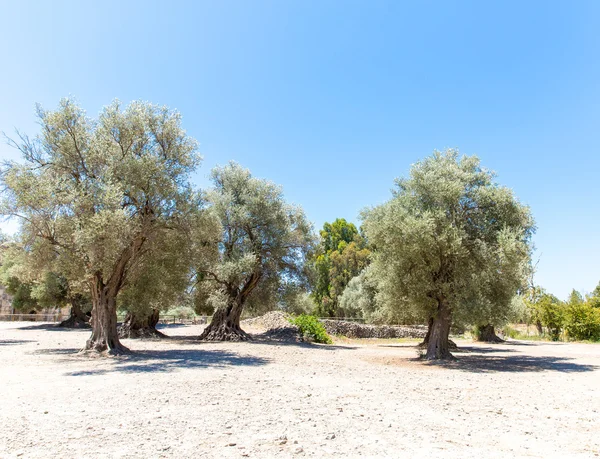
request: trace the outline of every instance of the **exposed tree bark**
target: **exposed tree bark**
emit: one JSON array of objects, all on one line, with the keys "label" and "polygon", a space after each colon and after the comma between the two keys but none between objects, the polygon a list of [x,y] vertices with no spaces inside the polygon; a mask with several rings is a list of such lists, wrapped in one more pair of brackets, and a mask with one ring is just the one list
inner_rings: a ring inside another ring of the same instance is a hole
[{"label": "exposed tree bark", "polygon": [[129,353],[129,349],[120,343],[117,330],[117,312],[116,295],[119,289],[112,285],[106,285],[102,280],[101,274],[97,273],[92,282],[92,316],[90,321],[92,328],[92,334],[86,343],[86,346],[83,351],[87,352],[106,353],[114,355]]},{"label": "exposed tree bark", "polygon": [[478,341],[492,343],[502,343],[505,341],[499,337],[495,333],[494,325],[488,324],[487,325],[479,326],[477,327],[476,340]]},{"label": "exposed tree bark", "polygon": [[[418,346],[419,348],[423,349],[427,349],[428,347],[434,320],[431,316],[428,323],[428,330],[424,339]],[[457,350],[458,346],[452,340],[448,339],[448,348],[451,350]]]},{"label": "exposed tree bark", "polygon": [[141,232],[122,252],[114,267],[113,271],[109,279],[105,282],[100,271],[96,272],[91,280],[92,300],[92,316],[90,322],[92,326],[92,334],[86,343],[85,352],[107,353],[113,355],[130,353],[129,349],[120,343],[117,328],[117,307],[116,298],[126,278],[128,264],[139,254],[146,240],[146,236]]},{"label": "exposed tree bark", "polygon": [[252,274],[246,280],[241,288],[228,285],[227,290],[229,301],[226,307],[218,309],[213,315],[211,322],[201,335],[199,340],[216,341],[241,341],[250,340],[251,336],[242,330],[240,326],[240,320],[244,305],[248,297],[258,284],[262,275],[258,263],[257,266]]},{"label": "exposed tree bark", "polygon": [[543,329],[541,321],[537,320],[539,321],[536,321],[536,324],[535,324],[539,335],[542,336],[543,334]]},{"label": "exposed tree bark", "polygon": [[451,323],[451,310],[445,298],[441,297],[438,300],[438,310],[433,318],[433,322],[425,356],[425,359],[430,360],[441,360],[454,359],[449,349],[449,335]]},{"label": "exposed tree bark", "polygon": [[215,311],[210,324],[204,330],[200,337],[201,340],[214,341],[243,341],[251,339],[250,335],[243,331],[240,326],[240,319],[243,308],[243,304],[233,301],[225,308],[221,308]]},{"label": "exposed tree bark", "polygon": [[430,317],[428,323],[428,329],[425,337],[423,341],[417,346],[420,348],[427,348],[431,334],[432,329],[434,320],[433,317]]},{"label": "exposed tree bark", "polygon": [[70,317],[59,324],[59,327],[74,328],[89,328],[90,324],[89,323],[90,319],[87,314],[85,314],[81,308],[81,304],[79,300],[73,299],[71,303]]},{"label": "exposed tree bark", "polygon": [[156,329],[159,319],[160,311],[153,308],[149,314],[145,316],[140,316],[130,312],[128,312],[122,325],[118,327],[119,338],[168,338],[167,336]]}]

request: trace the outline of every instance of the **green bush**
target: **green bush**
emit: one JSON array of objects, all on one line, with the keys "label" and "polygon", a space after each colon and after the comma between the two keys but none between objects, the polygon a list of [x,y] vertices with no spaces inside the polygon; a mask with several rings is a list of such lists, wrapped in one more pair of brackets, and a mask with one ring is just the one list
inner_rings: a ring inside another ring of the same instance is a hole
[{"label": "green bush", "polygon": [[314,316],[302,314],[294,318],[290,318],[290,322],[298,327],[301,334],[314,342],[328,344],[332,344],[331,338],[328,334],[323,324]]},{"label": "green bush", "polygon": [[166,316],[174,316],[179,319],[194,319],[197,315],[194,310],[190,307],[186,306],[180,306],[178,307],[172,308],[168,310],[161,315]]},{"label": "green bush", "polygon": [[565,317],[565,305],[552,295],[544,294],[534,303],[530,304],[531,312],[531,317],[534,322],[539,321],[546,329],[551,340],[555,341],[559,340],[564,327]]},{"label": "green bush", "polygon": [[579,340],[583,340],[600,341],[600,309],[592,307],[590,301],[589,302],[568,305],[565,315],[565,331],[570,339]]},{"label": "green bush", "polygon": [[512,339],[520,339],[521,337],[521,333],[517,330],[508,325],[507,325],[503,327],[503,334],[508,337]]}]

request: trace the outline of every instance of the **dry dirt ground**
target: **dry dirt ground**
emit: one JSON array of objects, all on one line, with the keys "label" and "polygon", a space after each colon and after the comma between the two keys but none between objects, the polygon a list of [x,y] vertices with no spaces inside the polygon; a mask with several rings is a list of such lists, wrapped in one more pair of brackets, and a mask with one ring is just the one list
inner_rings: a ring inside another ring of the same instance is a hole
[{"label": "dry dirt ground", "polygon": [[238,458],[243,457],[445,457],[459,458],[532,457],[595,457],[600,455],[600,345],[515,342],[502,345],[478,345],[461,340],[457,363],[433,366],[416,360],[414,343],[387,340],[341,341],[332,346],[259,342],[247,343],[199,343],[185,337],[199,334],[203,326],[166,326],[161,330],[179,339],[160,341],[124,341],[136,354],[123,358],[90,358],[76,355],[90,332],[59,330],[43,324],[0,323],[0,457]]}]

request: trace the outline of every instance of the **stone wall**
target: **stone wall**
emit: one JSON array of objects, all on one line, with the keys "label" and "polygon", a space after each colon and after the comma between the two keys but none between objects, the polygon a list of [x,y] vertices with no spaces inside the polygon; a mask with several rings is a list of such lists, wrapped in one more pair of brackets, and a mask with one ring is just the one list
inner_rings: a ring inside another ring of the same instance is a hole
[{"label": "stone wall", "polygon": [[350,338],[424,338],[427,331],[427,326],[399,326],[377,325],[370,325],[344,321],[325,319],[321,319],[328,333],[332,335],[344,336]]}]

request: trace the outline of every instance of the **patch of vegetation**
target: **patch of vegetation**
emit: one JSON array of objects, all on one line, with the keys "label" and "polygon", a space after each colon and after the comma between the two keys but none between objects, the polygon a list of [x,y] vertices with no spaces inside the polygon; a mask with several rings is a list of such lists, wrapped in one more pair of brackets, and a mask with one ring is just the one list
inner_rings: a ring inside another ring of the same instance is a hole
[{"label": "patch of vegetation", "polygon": [[588,302],[569,304],[566,309],[564,329],[569,339],[593,341],[600,341],[600,308],[594,307]]},{"label": "patch of vegetation", "polygon": [[332,344],[332,339],[328,334],[323,324],[314,316],[302,314],[294,318],[289,319],[292,324],[296,325],[303,336],[316,343]]},{"label": "patch of vegetation", "polygon": [[188,306],[179,306],[167,310],[164,314],[166,316],[174,316],[179,319],[193,319],[199,317],[192,308]]},{"label": "patch of vegetation", "polygon": [[545,335],[531,335],[523,332],[510,326],[511,325],[507,325],[502,328],[502,332],[504,336],[509,338],[518,340],[537,341],[549,341],[549,338]]}]

